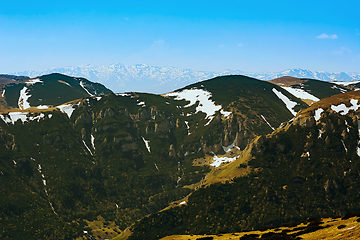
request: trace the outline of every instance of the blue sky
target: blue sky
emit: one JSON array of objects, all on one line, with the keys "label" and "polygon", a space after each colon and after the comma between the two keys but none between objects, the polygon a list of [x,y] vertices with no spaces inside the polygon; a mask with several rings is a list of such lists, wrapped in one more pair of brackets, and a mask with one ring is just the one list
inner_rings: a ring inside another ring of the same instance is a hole
[{"label": "blue sky", "polygon": [[241,70],[246,72],[265,71],[279,71],[291,68],[300,68],[323,71],[337,71],[360,72],[360,1],[315,1],[275,1],[199,1],[83,1],[69,0],[57,1],[8,1],[2,0],[0,6],[0,73],[28,70],[42,70],[46,68],[72,66],[88,64],[97,65],[106,65],[116,63],[130,64],[144,63],[156,66],[171,66],[196,70],[217,71],[226,69]]}]

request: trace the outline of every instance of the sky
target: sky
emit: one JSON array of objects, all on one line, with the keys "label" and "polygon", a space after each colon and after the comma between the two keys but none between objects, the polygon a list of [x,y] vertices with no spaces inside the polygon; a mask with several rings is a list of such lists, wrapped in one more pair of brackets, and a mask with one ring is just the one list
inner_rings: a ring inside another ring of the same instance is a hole
[{"label": "sky", "polygon": [[84,65],[106,65],[120,63],[127,65],[144,63],[155,66],[169,66],[200,71],[221,71],[226,69],[239,70],[246,72],[280,71],[293,68],[300,68],[318,71],[339,72],[360,72],[360,0],[324,1],[320,0],[264,1],[254,0],[240,1],[205,1],[199,0],[185,1],[109,1],[105,0],[99,1],[66,0],[58,1],[36,1],[0,0],[0,73],[8,73],[29,70],[44,70],[48,68]]}]

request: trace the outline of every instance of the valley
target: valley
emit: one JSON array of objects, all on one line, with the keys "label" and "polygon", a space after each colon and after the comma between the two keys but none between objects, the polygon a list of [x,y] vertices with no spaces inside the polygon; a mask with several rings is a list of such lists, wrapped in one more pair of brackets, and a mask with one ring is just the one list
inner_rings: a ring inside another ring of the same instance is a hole
[{"label": "valley", "polygon": [[[358,204],[360,146],[359,121],[360,95],[357,84],[337,84],[318,80],[285,77],[266,81],[240,75],[222,76],[195,83],[162,95],[138,92],[116,93],[102,85],[83,78],[70,77],[62,74],[51,74],[32,78],[8,76],[1,77],[0,116],[0,195],[0,239],[104,239],[112,237],[116,239],[200,239],[205,235],[217,239],[229,232],[238,239],[246,234],[241,231],[273,227],[292,222],[305,221],[309,218],[332,217],[360,211]],[[325,227],[339,235],[338,225],[356,229],[345,233],[358,234],[356,219],[335,223],[333,227]],[[279,228],[284,232],[293,233],[294,229]],[[324,224],[329,224],[332,219],[323,219]],[[292,228],[308,227],[303,224]]]}]

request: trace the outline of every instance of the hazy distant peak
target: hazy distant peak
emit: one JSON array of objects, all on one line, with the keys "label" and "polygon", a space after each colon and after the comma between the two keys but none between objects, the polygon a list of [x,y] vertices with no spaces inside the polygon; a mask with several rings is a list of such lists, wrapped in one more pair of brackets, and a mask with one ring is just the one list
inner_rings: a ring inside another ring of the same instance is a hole
[{"label": "hazy distant peak", "polygon": [[232,75],[244,75],[263,80],[269,80],[285,76],[301,78],[315,79],[327,81],[351,81],[360,79],[360,73],[333,72],[313,71],[299,68],[289,69],[279,72],[255,72],[251,73],[237,70],[226,69],[222,71],[197,71],[190,69],[184,69],[168,66],[161,67],[157,66],[151,66],[147,64],[126,65],[121,63],[116,63],[109,65],[99,65],[97,66],[88,64],[79,66],[71,66],[59,68],[52,68],[41,71],[30,71],[16,72],[11,74],[35,77],[55,72],[77,77],[83,77],[96,82],[100,82],[115,92],[120,92],[135,91],[140,92],[163,93],[169,92],[174,90],[199,81],[209,79],[217,76]]}]

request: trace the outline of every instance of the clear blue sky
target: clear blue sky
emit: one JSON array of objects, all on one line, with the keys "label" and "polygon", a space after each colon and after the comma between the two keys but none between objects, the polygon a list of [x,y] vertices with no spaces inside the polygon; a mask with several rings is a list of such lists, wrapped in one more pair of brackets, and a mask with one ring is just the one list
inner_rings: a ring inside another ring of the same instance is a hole
[{"label": "clear blue sky", "polygon": [[102,65],[117,63],[129,64],[144,63],[157,66],[170,66],[200,70],[214,70],[235,69],[247,72],[262,71],[279,71],[291,68],[301,68],[324,71],[341,71],[360,72],[360,0],[326,1],[319,0],[305,1],[290,0],[284,1],[269,0],[265,1],[225,1],[168,1],[78,1],[74,0],[50,1],[32,1],[0,0],[0,73],[27,70],[41,70],[52,67],[61,67],[87,64]]}]

